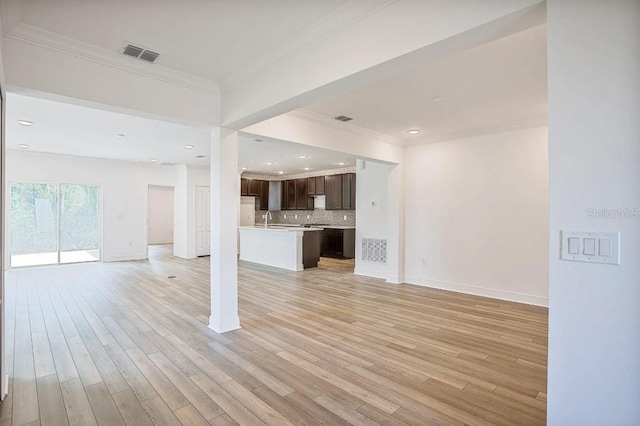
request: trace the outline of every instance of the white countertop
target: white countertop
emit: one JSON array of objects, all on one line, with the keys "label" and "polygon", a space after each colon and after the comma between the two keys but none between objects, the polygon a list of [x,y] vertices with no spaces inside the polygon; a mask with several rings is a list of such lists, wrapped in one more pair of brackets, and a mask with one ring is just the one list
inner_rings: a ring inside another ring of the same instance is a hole
[{"label": "white countertop", "polygon": [[[353,226],[327,225],[323,225],[310,228],[305,228],[304,225],[294,224],[271,224],[268,229],[273,229],[296,230],[301,230],[310,229],[314,230],[331,229],[354,229],[357,227]],[[264,225],[255,225],[255,227],[264,229]],[[250,228],[252,226],[247,226]]]},{"label": "white countertop", "polygon": [[357,227],[353,226],[344,226],[332,225],[328,225],[326,226],[321,226],[321,228],[326,229],[354,229]]},{"label": "white countertop", "polygon": [[239,229],[244,230],[264,231],[271,232],[289,232],[300,231],[304,232],[313,231],[322,231],[324,228],[313,228],[297,227],[269,226],[265,229],[264,225],[257,225],[255,226],[240,226]]}]

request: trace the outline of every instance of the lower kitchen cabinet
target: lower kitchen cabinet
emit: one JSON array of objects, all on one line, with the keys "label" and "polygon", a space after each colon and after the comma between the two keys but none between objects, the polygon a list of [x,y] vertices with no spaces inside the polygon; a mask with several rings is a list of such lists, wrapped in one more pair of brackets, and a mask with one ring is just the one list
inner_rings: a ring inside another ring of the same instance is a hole
[{"label": "lower kitchen cabinet", "polygon": [[345,259],[350,259],[355,257],[355,229],[341,229],[325,228],[322,233],[321,246],[321,256]]}]

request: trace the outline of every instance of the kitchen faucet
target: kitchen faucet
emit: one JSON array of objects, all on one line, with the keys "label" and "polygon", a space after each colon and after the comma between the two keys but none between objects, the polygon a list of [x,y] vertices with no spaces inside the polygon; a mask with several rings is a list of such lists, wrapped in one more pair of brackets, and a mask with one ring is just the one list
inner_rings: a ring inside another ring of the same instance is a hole
[{"label": "kitchen faucet", "polygon": [[264,216],[265,220],[264,227],[267,228],[268,224],[268,219],[271,219],[272,221],[272,216],[270,212],[271,211],[267,211]]}]

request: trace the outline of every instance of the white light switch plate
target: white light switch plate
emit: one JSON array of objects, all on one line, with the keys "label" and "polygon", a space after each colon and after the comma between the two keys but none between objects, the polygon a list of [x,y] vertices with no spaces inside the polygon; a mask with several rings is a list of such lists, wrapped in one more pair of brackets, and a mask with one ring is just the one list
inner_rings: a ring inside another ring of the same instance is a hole
[{"label": "white light switch plate", "polygon": [[591,263],[602,263],[616,265],[620,265],[620,232],[614,232],[569,231],[561,231],[561,260],[586,262]]}]

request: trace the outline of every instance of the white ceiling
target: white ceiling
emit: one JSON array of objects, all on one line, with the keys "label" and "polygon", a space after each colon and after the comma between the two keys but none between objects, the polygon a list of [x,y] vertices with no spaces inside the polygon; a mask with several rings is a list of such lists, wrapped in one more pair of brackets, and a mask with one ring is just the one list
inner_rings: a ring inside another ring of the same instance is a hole
[{"label": "white ceiling", "polygon": [[[293,174],[308,173],[323,170],[335,169],[344,167],[355,166],[356,157],[349,155],[328,150],[279,140],[271,139],[256,135],[241,134],[239,145],[239,168],[246,167],[246,171],[252,173],[277,176],[281,170],[284,175]],[[272,161],[273,165],[265,164]],[[308,158],[299,158],[304,155]],[[306,166],[310,170],[305,170]]]},{"label": "white ceiling", "polygon": [[[19,150],[19,144],[29,145],[28,151],[149,163],[151,159],[156,159],[155,164],[170,163],[209,166],[210,142],[209,130],[53,101],[16,94],[7,93],[6,141],[8,149]],[[310,167],[309,172],[355,165],[355,157],[317,148],[241,133],[239,144],[239,167],[246,167],[248,172],[271,175],[278,175],[279,170],[288,174],[305,173],[304,167]],[[19,124],[18,119],[34,122],[32,126],[26,127]],[[186,149],[184,145],[193,145],[193,149]],[[260,138],[263,142],[255,142],[254,138]],[[205,155],[205,158],[196,158],[196,155]],[[301,159],[300,155],[306,155],[307,159]],[[274,162],[273,166],[265,163]]]},{"label": "white ceiling", "polygon": [[[421,68],[392,77],[308,106],[303,109],[329,117],[344,115],[354,118],[344,126],[358,126],[409,142],[427,138],[507,123],[512,123],[547,116],[546,28],[545,24],[469,50]],[[406,133],[411,129],[418,129],[422,132],[414,137]],[[445,96],[446,100],[433,103],[432,97]]]},{"label": "white ceiling", "polygon": [[[69,104],[15,94],[8,92],[6,114],[6,143],[8,149],[19,149],[18,145],[23,144],[29,145],[29,151],[143,162],[156,159],[158,164],[163,162],[182,163],[193,165],[209,165],[210,132],[206,129],[187,126]],[[33,126],[27,127],[18,124],[17,120],[27,120],[33,122]],[[188,144],[195,146],[190,150],[183,147]],[[195,155],[204,155],[208,158],[197,159]],[[117,137],[122,133],[126,137]]]},{"label": "white ceiling", "polygon": [[191,0],[118,1],[37,0],[21,0],[20,5],[20,22],[115,54],[120,51],[124,42],[129,41],[160,53],[160,58],[153,64],[217,82],[247,67],[262,66],[310,33],[309,28],[314,26],[314,35],[319,38],[344,24],[340,19],[341,9],[354,0],[238,0],[215,1]]}]

